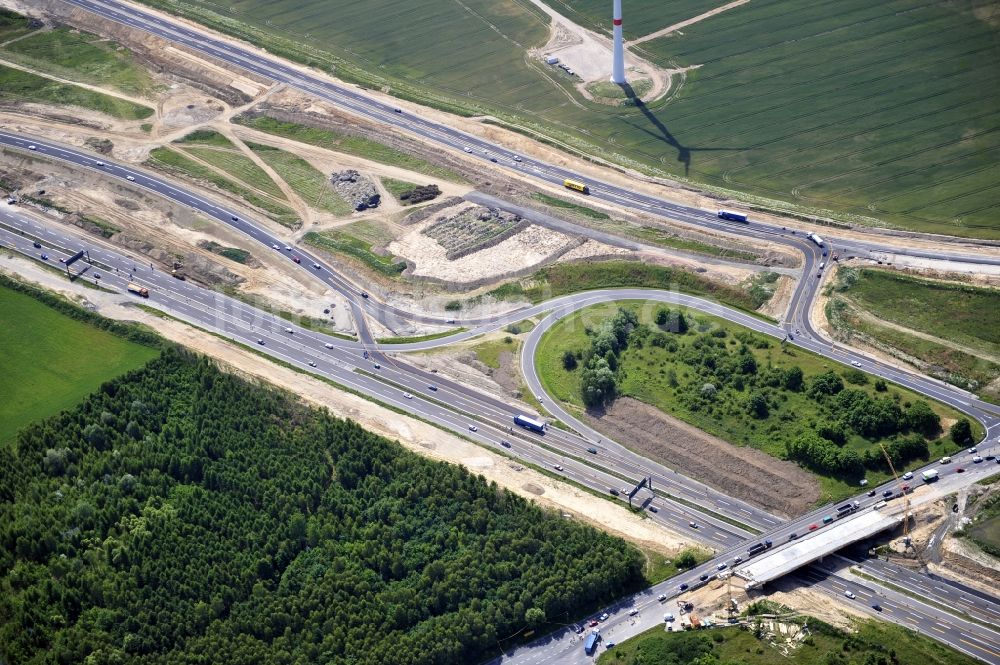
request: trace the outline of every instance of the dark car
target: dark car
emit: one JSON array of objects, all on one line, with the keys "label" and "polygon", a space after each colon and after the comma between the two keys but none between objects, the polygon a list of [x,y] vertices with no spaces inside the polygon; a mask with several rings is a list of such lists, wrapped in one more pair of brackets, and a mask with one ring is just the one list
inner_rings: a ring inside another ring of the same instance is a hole
[{"label": "dark car", "polygon": [[892,490],[887,490],[883,491],[882,496],[886,498],[890,498],[894,495]]},{"label": "dark car", "polygon": [[34,241],[36,242],[33,242],[33,247],[36,248],[41,248],[42,246],[38,241]]},{"label": "dark car", "polygon": [[709,577],[708,574],[702,574],[699,578],[700,581],[707,581]]},{"label": "dark car", "polygon": [[686,591],[689,587],[690,586],[686,583],[683,583],[679,585],[679,590],[682,591]]},{"label": "dark car", "polygon": [[369,298],[369,294],[366,292],[362,292],[361,294],[362,298],[366,298],[365,299]]},{"label": "dark car", "polygon": [[590,447],[586,450],[590,453],[593,454],[597,454],[597,449],[593,447]]},{"label": "dark car", "polygon": [[871,606],[874,611],[881,612],[882,608],[880,604],[876,603]]},{"label": "dark car", "polygon": [[301,262],[301,260],[299,257],[295,256],[293,256],[293,261],[298,264],[302,263]]},{"label": "dark car", "polygon": [[876,494],[878,492],[874,489],[873,489],[869,491],[867,495],[870,497],[874,497]]},{"label": "dark car", "polygon": [[432,384],[428,385],[428,389],[432,391],[437,391],[438,389],[439,388],[435,385]]},{"label": "dark car", "polygon": [[239,219],[237,216],[233,215],[232,217],[231,215],[231,220],[235,222],[240,220]]},{"label": "dark car", "polygon": [[796,533],[791,533],[789,536],[789,541],[795,540],[798,538],[798,534]]},{"label": "dark car", "polygon": [[960,467],[956,469],[956,473],[964,473],[965,471],[966,470],[962,467]]}]

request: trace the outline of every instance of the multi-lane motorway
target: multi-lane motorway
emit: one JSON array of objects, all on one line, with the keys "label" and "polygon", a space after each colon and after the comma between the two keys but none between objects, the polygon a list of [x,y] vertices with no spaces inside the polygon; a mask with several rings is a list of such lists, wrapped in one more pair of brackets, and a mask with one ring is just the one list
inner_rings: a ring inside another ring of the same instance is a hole
[{"label": "multi-lane motorway", "polygon": [[[499,410],[498,405],[467,398],[468,390],[454,390],[449,381],[435,376],[434,390],[419,381],[399,363],[389,362],[376,370],[373,362],[365,361],[363,343],[327,337],[298,327],[237,301],[177,280],[143,262],[77,236],[76,231],[24,217],[12,208],[0,209],[0,236],[5,244],[33,257],[45,252],[53,264],[86,246],[94,263],[79,277],[122,290],[132,280],[151,289],[150,303],[192,323],[216,331],[311,372],[315,372],[384,403],[416,413],[447,429],[458,431],[484,445],[502,452],[501,440],[513,443],[509,452],[526,461],[550,468],[559,465],[566,477],[598,489],[621,481],[616,468],[634,462],[616,456],[604,440],[596,465],[576,461],[586,457],[582,447],[592,442],[554,428],[543,437],[506,429],[512,412]],[[701,585],[701,575],[714,576],[716,566],[743,552],[749,533],[683,505],[656,498],[661,512],[651,516],[676,530],[688,530],[694,538],[704,540],[721,552],[717,558],[642,595],[616,603],[606,629],[624,637],[643,624],[627,614],[632,605],[663,593],[672,598],[679,593],[678,584]],[[776,336],[782,333],[772,325],[742,313],[686,295],[641,290],[586,293],[538,308],[553,312],[550,317],[596,302],[625,298],[652,298],[701,309]],[[717,511],[756,525],[777,543],[787,542],[788,536],[822,517],[823,509],[781,525],[772,516],[750,513],[734,512],[731,498],[711,504]],[[567,631],[564,639],[548,640],[519,648],[503,662],[533,662],[543,653],[547,662],[579,662],[581,650]],[[657,481],[677,495],[683,475],[675,474],[670,479]],[[704,506],[713,496],[693,490],[687,499]],[[526,313],[518,312],[496,322],[492,328],[521,318]],[[692,519],[699,521],[699,529],[691,532],[687,523]],[[947,617],[923,617],[926,621],[947,622]],[[877,498],[860,497],[866,506]]]},{"label": "multi-lane motorway", "polygon": [[[294,326],[240,302],[197,288],[111,249],[5,210],[0,217],[3,242],[31,256],[40,254],[27,238],[43,241],[53,259],[66,257],[85,242],[97,264],[89,267],[82,280],[100,272],[105,285],[121,290],[132,279],[151,288],[150,303],[176,316],[229,337],[389,405],[409,411],[485,445],[546,468],[601,491],[650,476],[661,493],[636,496],[662,508],[652,517],[679,530],[696,518],[701,527],[691,535],[722,551],[720,557],[686,574],[692,584],[743,549],[753,529],[780,542],[815,519],[823,510],[784,524],[773,515],[733,499],[642,458],[591,430],[545,396],[531,362],[540,336],[561,316],[593,303],[619,299],[649,299],[686,305],[736,322],[781,340],[792,330],[801,330],[792,343],[841,362],[861,362],[866,370],[950,404],[982,422],[992,443],[1000,426],[995,407],[951,386],[864,358],[846,349],[832,348],[811,328],[807,311],[821,281],[814,276],[823,250],[790,230],[758,223],[736,225],[719,220],[716,215],[586,178],[593,197],[608,203],[709,228],[767,240],[799,250],[804,256],[803,275],[795,291],[783,328],[734,310],[682,294],[635,290],[610,290],[569,296],[490,320],[461,320],[471,330],[442,340],[392,347],[397,351],[431,348],[491,331],[528,316],[551,312],[528,338],[525,373],[534,392],[543,397],[546,408],[581,434],[551,428],[543,437],[511,426],[514,408],[460,384],[421,372],[378,351],[364,321],[367,314],[388,325],[399,319],[445,324],[444,317],[418,315],[361,297],[360,287],[334,272],[317,257],[296,247],[304,269],[349,299],[358,328],[359,341],[335,339]],[[243,69],[292,86],[359,115],[410,132],[450,150],[472,151],[467,154],[552,185],[580,175],[530,158],[515,160],[513,151],[410,113],[404,113],[358,90],[342,86],[250,48],[237,45],[116,1],[69,0],[72,4],[133,27],[150,32]],[[108,162],[58,144],[2,133],[0,143],[25,150],[32,144],[37,152],[121,179],[193,208],[241,232],[291,261],[283,241],[235,212],[140,169]],[[556,640],[522,647],[503,662],[578,661],[583,649],[550,651]],[[979,637],[982,652],[970,652],[989,662],[998,658],[995,637]],[[947,258],[1000,265],[1000,258],[953,253]],[[955,631],[978,629],[949,624],[951,632],[940,638],[961,648]],[[607,626],[609,631],[626,622],[626,614],[614,613]],[[842,244],[857,251],[873,251],[874,247],[856,241]],[[743,529],[713,516],[714,512],[746,525]],[[664,499],[663,491],[682,498],[683,503]],[[600,440],[596,459],[586,451]],[[671,595],[682,579],[670,581]]]}]

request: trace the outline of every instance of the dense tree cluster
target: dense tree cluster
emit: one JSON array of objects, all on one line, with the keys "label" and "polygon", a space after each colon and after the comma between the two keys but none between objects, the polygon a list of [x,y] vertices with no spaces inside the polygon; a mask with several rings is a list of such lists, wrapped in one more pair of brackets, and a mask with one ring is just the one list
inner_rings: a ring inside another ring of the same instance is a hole
[{"label": "dense tree cluster", "polygon": [[623,542],[544,510],[456,466],[427,461],[353,424],[304,407],[285,394],[223,374],[208,362],[170,349],[144,369],[108,383],[77,408],[23,430],[15,449],[0,450],[0,649],[5,662],[276,663],[346,663],[397,664],[477,662],[501,640],[528,628],[562,621],[641,582],[642,556]]},{"label": "dense tree cluster", "polygon": [[638,323],[636,315],[629,310],[620,307],[615,315],[602,323],[591,335],[591,345],[584,357],[584,368],[581,378],[581,390],[584,403],[590,408],[600,408],[612,401],[617,394],[616,373],[619,367],[619,355],[627,346],[629,337]]},{"label": "dense tree cluster", "polygon": [[[700,318],[688,319],[682,311],[660,308],[653,317],[655,325],[639,325],[628,309],[621,310],[590,332],[590,348],[583,352],[563,354],[563,368],[571,371],[582,361],[581,390],[584,403],[591,408],[605,407],[621,393],[626,376],[622,366],[637,353],[647,365],[659,366],[667,387],[674,390],[670,400],[699,421],[703,416],[711,420],[721,416],[750,433],[754,440],[769,439],[768,443],[777,442],[776,454],[782,454],[821,474],[853,481],[869,470],[889,470],[882,447],[866,443],[882,442],[894,466],[904,467],[911,461],[929,458],[929,441],[941,436],[941,419],[926,401],[904,402],[899,393],[891,392],[881,379],[868,389],[869,376],[851,367],[807,376],[800,366],[783,362],[777,367],[766,353],[760,361],[760,352],[772,348],[772,342],[745,329],[734,333]],[[971,442],[971,429],[967,422],[952,433],[956,442]],[[656,352],[648,355],[642,350],[648,347]],[[633,382],[628,390],[638,390]],[[634,362],[629,371],[637,371]]]}]

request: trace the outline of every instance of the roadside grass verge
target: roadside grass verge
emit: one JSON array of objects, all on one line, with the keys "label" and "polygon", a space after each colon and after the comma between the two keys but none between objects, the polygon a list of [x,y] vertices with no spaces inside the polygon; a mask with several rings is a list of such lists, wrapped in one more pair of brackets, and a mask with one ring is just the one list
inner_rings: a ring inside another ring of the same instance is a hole
[{"label": "roadside grass verge", "polygon": [[536,200],[545,205],[566,210],[572,213],[596,220],[605,220],[612,219],[610,215],[592,208],[578,204],[572,201],[550,196],[543,193],[537,192],[531,195]]},{"label": "roadside grass verge", "polygon": [[10,101],[29,102],[70,107],[75,106],[97,111],[122,120],[136,120],[148,118],[155,113],[152,108],[104,94],[91,91],[77,86],[60,83],[47,78],[5,66],[0,64],[0,89],[4,98]]},{"label": "roadside grass verge", "polygon": [[509,353],[516,354],[521,346],[520,340],[508,336],[504,338],[483,342],[476,345],[471,348],[480,362],[495,370],[501,367],[500,356],[504,353]]},{"label": "roadside grass verge", "polygon": [[596,289],[633,287],[677,291],[709,298],[768,320],[772,320],[755,312],[758,306],[748,290],[725,285],[684,270],[629,261],[601,261],[557,264],[540,270],[524,281],[530,285],[525,287],[519,282],[512,282],[494,289],[487,294],[502,300],[521,296],[533,303],[572,293]]},{"label": "roadside grass verge", "polygon": [[380,338],[376,339],[376,343],[385,345],[414,343],[433,340],[451,336],[468,330],[467,328],[461,327],[424,335],[404,337],[394,337]]},{"label": "roadside grass verge", "polygon": [[841,268],[838,289],[878,318],[946,340],[1000,356],[1000,328],[997,324],[997,313],[1000,309],[1000,289],[922,279],[885,270]]},{"label": "roadside grass verge", "polygon": [[283,202],[287,202],[287,198],[273,179],[251,159],[234,148],[230,150],[224,150],[213,147],[185,146],[184,151],[228,174],[243,184],[253,188]]},{"label": "roadside grass verge", "polygon": [[[889,622],[872,619],[855,620],[850,633],[812,617],[792,611],[789,623],[809,626],[809,634],[792,650],[779,650],[770,639],[756,637],[754,631],[736,627],[717,627],[710,631],[665,631],[662,624],[603,651],[597,660],[598,665],[638,665],[642,663],[740,663],[744,665],[773,665],[780,662],[789,665],[814,665],[820,663],[925,663],[937,665],[973,665],[979,661],[907,628]],[[891,662],[887,654],[890,650],[894,657]]]},{"label": "roadside grass verge", "polygon": [[[159,354],[157,336],[138,327],[109,322],[98,328],[100,317],[56,295],[0,276],[0,348],[4,349],[4,379],[0,383],[0,446],[9,445],[22,427],[72,407],[106,381],[141,366]],[[126,339],[130,334],[136,341]]]},{"label": "roadside grass verge", "polygon": [[[704,403],[704,385],[715,380],[699,363],[710,338],[724,350],[724,358],[735,359],[745,344],[756,365],[754,376],[781,375],[793,366],[802,369],[803,385],[808,387],[815,376],[831,371],[845,377],[851,369],[812,353],[750,331],[738,325],[692,310],[682,310],[690,328],[686,335],[667,331],[664,347],[651,343],[652,335],[640,346],[630,346],[621,353],[617,395],[635,398],[737,446],[750,446],[782,460],[787,456],[786,445],[836,419],[828,405],[809,396],[806,391],[787,390],[779,385],[768,388],[763,384],[741,390],[712,387],[712,394],[718,397]],[[591,306],[561,319],[545,334],[539,345],[535,363],[542,383],[549,395],[582,414],[584,407],[581,391],[583,355],[590,349],[593,332],[622,306],[632,311],[657,334],[654,316],[661,305],[644,301],[622,301]],[[857,389],[873,397],[887,397],[902,408],[915,401],[925,401],[944,421],[962,417],[956,410],[889,382],[883,393],[863,374],[864,384],[847,384],[848,388]],[[825,499],[839,498],[857,491],[856,480],[817,474]],[[890,439],[867,439],[848,429],[843,447],[861,454]],[[927,441],[931,459],[953,453],[959,448],[946,436]],[[751,414],[746,405],[750,392],[766,394],[768,408],[763,418]],[[889,478],[889,473],[868,468],[864,472],[872,486]],[[575,355],[578,366],[569,371],[563,361],[567,353]],[[724,360],[713,359],[716,366]]]},{"label": "roadside grass verge", "polygon": [[633,237],[649,243],[678,250],[743,261],[748,263],[754,262],[759,256],[751,251],[735,250],[671,233],[665,230],[649,226],[641,226],[637,228],[631,226],[628,230]]},{"label": "roadside grass verge", "polygon": [[132,96],[147,97],[153,92],[154,84],[152,78],[145,68],[136,64],[132,53],[113,42],[92,34],[60,26],[49,30],[41,31],[3,47],[2,55],[10,60],[57,77],[97,85],[113,87]]},{"label": "roadside grass verge", "polygon": [[289,228],[295,229],[302,225],[297,216],[291,209],[271,201],[266,198],[198,163],[175,150],[168,148],[157,148],[151,151],[146,164],[162,172],[185,177],[191,180],[209,183],[223,191],[233,195],[251,205],[265,211],[275,221]]},{"label": "roadside grass verge", "polygon": [[384,144],[365,138],[343,134],[327,129],[321,129],[300,124],[281,121],[263,114],[253,117],[242,115],[234,118],[233,122],[275,135],[313,145],[336,152],[348,154],[457,183],[465,183],[464,179],[456,173],[446,168],[436,166],[418,157],[403,152]]},{"label": "roadside grass verge", "polygon": [[323,233],[311,232],[307,233],[303,238],[306,243],[323,250],[334,253],[345,255],[360,262],[382,276],[397,279],[406,268],[406,264],[402,262],[396,263],[391,256],[382,256],[373,252],[371,243],[343,232],[337,231],[328,231]]},{"label": "roadside grass verge", "polygon": [[18,38],[31,32],[36,29],[31,27],[31,19],[15,12],[0,7],[0,42],[5,42]]},{"label": "roadside grass verge", "polygon": [[289,152],[273,147],[255,143],[245,142],[247,146],[265,162],[309,205],[317,209],[339,216],[349,215],[354,209],[333,189],[327,177],[305,160]]}]

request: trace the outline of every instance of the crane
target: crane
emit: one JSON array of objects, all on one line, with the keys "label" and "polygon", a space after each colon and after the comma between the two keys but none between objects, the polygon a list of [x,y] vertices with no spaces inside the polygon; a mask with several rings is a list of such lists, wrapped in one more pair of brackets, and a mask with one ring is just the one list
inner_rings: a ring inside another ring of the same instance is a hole
[{"label": "crane", "polygon": [[904,546],[909,547],[911,543],[911,539],[909,533],[909,511],[910,507],[908,494],[904,488],[905,486],[901,485],[899,476],[895,469],[887,450],[883,444],[879,443],[881,449],[892,474],[901,493],[904,499],[904,517],[903,521],[904,541]]}]

